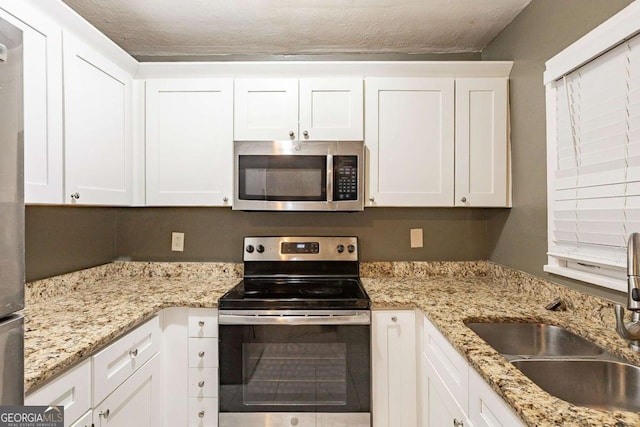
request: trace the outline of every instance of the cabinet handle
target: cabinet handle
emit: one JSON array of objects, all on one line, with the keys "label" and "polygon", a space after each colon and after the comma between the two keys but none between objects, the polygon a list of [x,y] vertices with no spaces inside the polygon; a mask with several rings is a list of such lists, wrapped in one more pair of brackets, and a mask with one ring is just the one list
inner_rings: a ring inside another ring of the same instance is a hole
[{"label": "cabinet handle", "polygon": [[198,353],[199,357],[203,358],[205,356],[205,352],[203,351],[201,351]]},{"label": "cabinet handle", "polygon": [[138,349],[136,348],[129,351],[129,353],[130,357],[135,358],[138,354]]},{"label": "cabinet handle", "polygon": [[393,323],[397,322],[398,318],[397,320],[397,316],[392,316],[391,320],[393,321],[391,322],[395,322]]},{"label": "cabinet handle", "polygon": [[307,138],[309,137],[309,132],[305,130],[303,133],[304,137]]},{"label": "cabinet handle", "polygon": [[229,199],[227,198],[229,197],[224,197],[223,200],[224,203],[227,203]]},{"label": "cabinet handle", "polygon": [[465,203],[467,202],[467,198],[466,197],[462,197],[461,200],[461,202]]},{"label": "cabinet handle", "polygon": [[199,412],[198,415],[199,418],[204,418],[205,412],[204,410],[203,410]]},{"label": "cabinet handle", "polygon": [[201,320],[201,321],[198,322],[198,324],[200,327],[204,327],[205,323],[205,322]]},{"label": "cabinet handle", "polygon": [[108,418],[109,414],[110,414],[110,410],[108,409],[104,411],[100,411],[98,415],[100,416],[98,417],[104,417],[105,419]]},{"label": "cabinet handle", "polygon": [[454,418],[453,422],[453,426],[456,427],[464,427],[464,422],[461,420],[456,419]]},{"label": "cabinet handle", "polygon": [[77,200],[81,197],[80,196],[78,192],[75,192],[70,195],[71,199],[76,200]]},{"label": "cabinet handle", "polygon": [[203,388],[205,384],[204,380],[202,380],[198,382],[198,387]]},{"label": "cabinet handle", "polygon": [[289,134],[290,137],[293,138],[294,138],[295,134],[294,131],[290,131]]}]

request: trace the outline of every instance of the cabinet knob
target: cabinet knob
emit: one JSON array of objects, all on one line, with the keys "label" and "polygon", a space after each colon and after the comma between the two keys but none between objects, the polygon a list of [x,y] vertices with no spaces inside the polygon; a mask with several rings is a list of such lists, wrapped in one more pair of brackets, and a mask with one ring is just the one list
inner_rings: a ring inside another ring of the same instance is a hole
[{"label": "cabinet knob", "polygon": [[108,418],[109,414],[110,414],[110,410],[108,409],[104,410],[106,411],[100,411],[98,415],[100,416],[98,417],[104,417],[105,419]]},{"label": "cabinet knob", "polygon": [[202,410],[202,411],[199,412],[198,415],[199,418],[204,418],[205,413],[206,412]]},{"label": "cabinet knob", "polygon": [[465,203],[467,202],[467,198],[466,197],[462,197],[461,200],[461,202]]},{"label": "cabinet knob", "polygon": [[396,320],[398,320],[396,316],[392,316],[391,319],[393,323],[394,321],[394,323],[398,321]]},{"label": "cabinet knob", "polygon": [[305,130],[303,133],[303,136],[306,138],[310,137],[309,136],[309,132]]},{"label": "cabinet knob", "polygon": [[76,200],[77,200],[81,197],[80,196],[78,192],[75,192],[70,195],[71,199]]},{"label": "cabinet knob", "polygon": [[295,137],[295,135],[294,131],[290,131],[289,134],[290,137],[293,138]]},{"label": "cabinet knob", "polygon": [[138,350],[136,347],[135,349],[131,349],[129,352],[130,357],[135,358],[138,354]]},{"label": "cabinet knob", "polygon": [[464,427],[464,422],[461,420],[456,419],[454,418],[453,422],[453,426],[456,427]]},{"label": "cabinet knob", "polygon": [[205,384],[205,382],[206,381],[202,380],[198,382],[198,387],[203,388]]},{"label": "cabinet knob", "polygon": [[199,321],[198,324],[200,327],[204,327],[205,323],[204,321]]},{"label": "cabinet knob", "polygon": [[291,418],[290,422],[291,426],[297,426],[299,423],[299,419],[296,417],[292,417],[294,418]]},{"label": "cabinet knob", "polygon": [[369,200],[372,204],[373,203],[375,202],[375,198],[374,197],[370,197]]},{"label": "cabinet knob", "polygon": [[228,197],[224,197],[223,200],[224,203],[227,203],[229,201]]},{"label": "cabinet knob", "polygon": [[198,353],[199,357],[203,358],[205,356],[205,352],[203,351],[201,351]]}]

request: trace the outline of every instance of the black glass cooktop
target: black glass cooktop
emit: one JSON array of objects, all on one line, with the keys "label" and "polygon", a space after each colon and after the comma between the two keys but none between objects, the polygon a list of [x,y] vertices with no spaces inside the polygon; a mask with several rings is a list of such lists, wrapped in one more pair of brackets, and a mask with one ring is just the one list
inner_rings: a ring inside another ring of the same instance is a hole
[{"label": "black glass cooktop", "polygon": [[369,309],[370,301],[359,279],[316,278],[308,279],[278,279],[274,278],[262,279],[251,278],[253,279],[245,279],[220,298],[219,303],[219,309],[265,309],[272,310],[295,309]]}]

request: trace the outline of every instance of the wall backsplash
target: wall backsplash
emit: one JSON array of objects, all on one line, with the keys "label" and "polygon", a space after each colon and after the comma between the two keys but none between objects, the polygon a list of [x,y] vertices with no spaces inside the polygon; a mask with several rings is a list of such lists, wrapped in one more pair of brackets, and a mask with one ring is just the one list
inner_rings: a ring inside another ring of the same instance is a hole
[{"label": "wall backsplash", "polygon": [[[242,262],[242,238],[247,235],[354,235],[359,237],[361,244],[361,260],[366,261],[441,261],[485,260],[489,255],[487,232],[487,209],[421,208],[372,208],[354,213],[239,212],[226,208],[135,208],[40,206],[28,206],[26,218],[26,244],[27,282],[109,262],[117,258],[141,261],[199,261]],[[424,228],[424,248],[410,249],[409,232],[410,228]],[[171,252],[171,231],[185,232],[185,252]]]}]

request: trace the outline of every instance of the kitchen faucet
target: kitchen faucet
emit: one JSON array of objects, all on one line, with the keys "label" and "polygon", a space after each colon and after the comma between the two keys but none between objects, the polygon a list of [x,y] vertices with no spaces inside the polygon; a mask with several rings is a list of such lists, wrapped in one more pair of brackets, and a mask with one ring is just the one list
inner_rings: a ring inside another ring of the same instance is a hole
[{"label": "kitchen faucet", "polygon": [[627,306],[628,310],[632,311],[632,321],[624,324],[624,309],[620,304],[616,304],[615,308],[616,322],[616,331],[622,338],[629,341],[629,345],[632,350],[636,352],[640,352],[640,251],[640,233],[633,233],[629,236],[627,248],[627,273],[628,291]]}]

